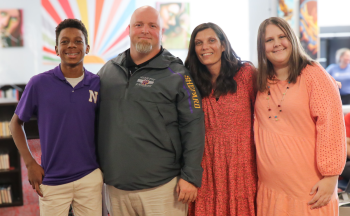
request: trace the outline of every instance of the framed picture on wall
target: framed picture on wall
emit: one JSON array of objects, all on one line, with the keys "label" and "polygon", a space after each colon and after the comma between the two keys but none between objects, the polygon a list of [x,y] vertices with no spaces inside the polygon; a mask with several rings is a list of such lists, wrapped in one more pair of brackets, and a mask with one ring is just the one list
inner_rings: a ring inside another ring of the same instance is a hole
[{"label": "framed picture on wall", "polygon": [[277,16],[282,18],[285,19],[294,30],[297,34],[297,12],[295,7],[296,5],[296,1],[298,0],[278,0],[277,11]]},{"label": "framed picture on wall", "polygon": [[306,52],[311,58],[315,60],[318,58],[319,46],[319,31],[317,15],[317,0],[300,0],[300,12],[299,10],[300,18],[299,22],[300,36],[300,41]]},{"label": "framed picture on wall", "polygon": [[0,9],[0,48],[22,47],[23,47],[23,14],[22,9]]},{"label": "framed picture on wall", "polygon": [[163,36],[162,41],[162,45],[167,49],[187,49],[189,44],[190,34],[190,22],[189,3],[179,2],[175,3],[171,3],[167,2],[168,3],[157,2],[156,7],[159,12],[162,19]]}]

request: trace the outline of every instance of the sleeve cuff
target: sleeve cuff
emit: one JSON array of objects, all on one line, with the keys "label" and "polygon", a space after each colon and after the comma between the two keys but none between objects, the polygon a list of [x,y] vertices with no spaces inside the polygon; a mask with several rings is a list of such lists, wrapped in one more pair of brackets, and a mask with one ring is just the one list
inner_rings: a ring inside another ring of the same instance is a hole
[{"label": "sleeve cuff", "polygon": [[195,169],[187,167],[183,167],[181,170],[181,178],[188,182],[193,184],[197,187],[199,187],[201,186],[202,178],[203,169],[200,167],[200,169]]}]

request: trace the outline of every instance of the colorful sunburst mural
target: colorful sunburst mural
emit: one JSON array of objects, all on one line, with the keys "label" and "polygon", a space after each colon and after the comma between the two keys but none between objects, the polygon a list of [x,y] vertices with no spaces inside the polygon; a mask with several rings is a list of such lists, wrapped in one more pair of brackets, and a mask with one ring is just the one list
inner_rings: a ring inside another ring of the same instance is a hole
[{"label": "colorful sunburst mural", "polygon": [[54,49],[55,45],[55,28],[60,22],[67,18],[75,18],[81,20],[88,30],[88,40],[90,47],[90,53],[84,59],[84,63],[102,64],[118,55],[121,51],[122,52],[129,47],[128,30],[127,26],[128,26],[131,15],[136,8],[136,0],[41,0],[42,10],[43,62],[45,64],[56,64],[60,62],[60,58],[57,57]]}]

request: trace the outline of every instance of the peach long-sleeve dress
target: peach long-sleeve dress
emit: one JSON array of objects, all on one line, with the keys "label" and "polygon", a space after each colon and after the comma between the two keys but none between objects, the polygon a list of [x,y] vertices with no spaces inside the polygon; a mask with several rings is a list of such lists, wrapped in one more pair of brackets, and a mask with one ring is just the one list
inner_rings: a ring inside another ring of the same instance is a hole
[{"label": "peach long-sleeve dress", "polygon": [[[257,216],[338,216],[338,202],[336,189],[329,204],[318,209],[311,210],[307,203],[314,197],[309,194],[314,185],[325,176],[339,175],[344,167],[346,156],[345,129],[339,92],[335,82],[320,65],[315,62],[313,66],[308,65],[302,71],[295,84],[284,81],[278,81],[274,84],[269,85],[271,94],[269,98],[270,112],[268,109],[267,92],[257,94],[255,106],[256,118],[254,124],[254,131],[257,154],[258,180],[257,211]],[[281,105],[282,95],[286,90],[290,86]],[[279,119],[276,121],[275,115]]]}]

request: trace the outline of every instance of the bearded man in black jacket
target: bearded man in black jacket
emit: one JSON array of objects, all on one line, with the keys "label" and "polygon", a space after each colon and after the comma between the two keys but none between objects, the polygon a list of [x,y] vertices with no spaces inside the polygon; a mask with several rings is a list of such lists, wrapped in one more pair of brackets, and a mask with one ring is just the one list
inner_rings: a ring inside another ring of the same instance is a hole
[{"label": "bearded man in black jacket", "polygon": [[197,194],[197,189],[201,184],[202,172],[201,163],[204,147],[204,119],[200,95],[191,78],[188,71],[183,65],[181,60],[175,57],[161,46],[162,31],[159,13],[153,7],[146,6],[136,9],[131,18],[129,28],[130,48],[105,64],[98,74],[101,80],[99,118],[98,125],[98,156],[111,203],[111,211],[113,215],[168,215],[187,215],[187,203],[195,201]]}]

